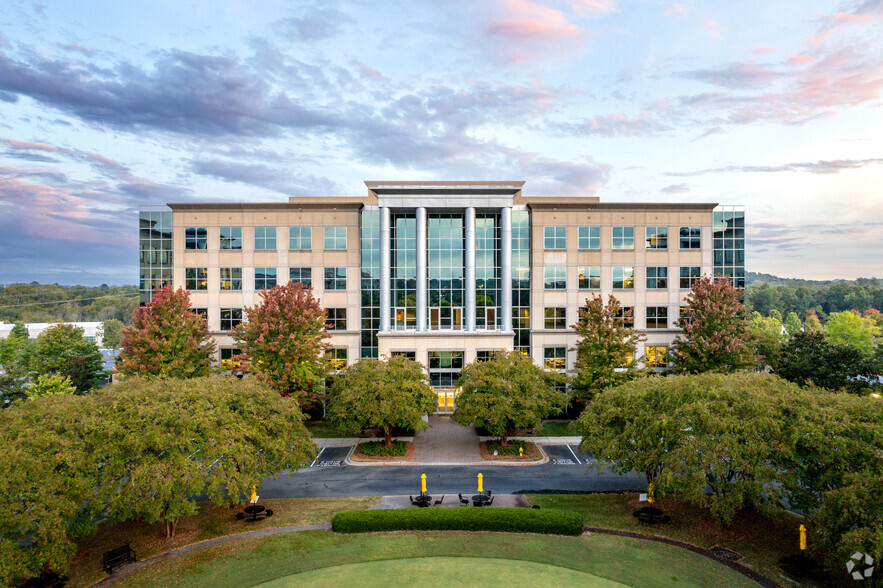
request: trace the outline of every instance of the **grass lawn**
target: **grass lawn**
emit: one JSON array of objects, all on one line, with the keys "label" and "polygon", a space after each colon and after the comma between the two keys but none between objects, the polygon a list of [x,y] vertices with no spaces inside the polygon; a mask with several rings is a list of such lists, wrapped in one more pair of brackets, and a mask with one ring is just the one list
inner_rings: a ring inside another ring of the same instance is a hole
[{"label": "grass lawn", "polygon": [[[526,495],[527,500],[544,508],[553,508],[577,511],[582,514],[586,525],[660,535],[705,548],[721,546],[744,556],[740,563],[752,568],[783,585],[795,585],[794,580],[783,574],[777,564],[778,558],[798,551],[798,528],[803,519],[784,513],[770,519],[754,513],[739,513],[729,529],[718,528],[705,510],[667,498],[660,499],[657,505],[673,517],[670,523],[651,527],[639,522],[631,515],[636,508],[635,494],[590,494],[586,495]],[[811,586],[823,586],[810,581],[800,585]]]},{"label": "grass lawn", "polygon": [[328,422],[304,422],[305,425],[312,437],[319,438],[344,438],[352,436],[341,433],[335,426]]},{"label": "grass lawn", "polygon": [[543,422],[542,426],[539,430],[535,432],[535,436],[548,436],[552,437],[561,436],[574,436],[578,435],[574,428],[575,421],[571,420],[566,421],[547,421]]},{"label": "grass lawn", "polygon": [[107,576],[101,569],[101,559],[104,552],[128,543],[136,553],[139,561],[188,544],[220,536],[265,528],[326,523],[337,513],[345,510],[364,509],[376,503],[379,498],[365,497],[361,498],[309,498],[274,500],[261,500],[260,503],[274,510],[274,515],[263,521],[254,523],[245,523],[235,520],[235,514],[240,508],[215,507],[209,503],[202,504],[199,512],[194,516],[180,518],[175,537],[167,540],[164,535],[164,528],[162,522],[151,525],[133,521],[117,524],[103,524],[95,534],[80,540],[77,555],[68,574],[71,579],[69,586],[89,586]]},{"label": "grass lawn", "polygon": [[[484,572],[499,579],[517,564],[510,560],[545,564],[541,567],[525,566],[514,585],[556,585],[556,579],[574,577],[566,572],[547,568],[552,566],[581,573],[584,581],[599,578],[634,586],[712,586],[745,587],[757,585],[745,577],[722,565],[685,550],[657,543],[598,534],[580,537],[566,537],[497,533],[417,532],[362,535],[338,535],[325,531],[308,531],[245,540],[212,547],[200,552],[162,562],[119,582],[123,586],[232,586],[253,585],[285,578],[275,585],[300,585],[300,576],[286,577],[327,567],[326,573],[339,575],[341,582],[331,582],[324,585],[400,585],[389,581],[383,572],[403,568],[398,565],[355,567],[332,569],[341,565],[421,558],[402,565],[420,569],[408,576],[411,585],[426,585],[433,577],[425,571],[439,563],[425,558],[457,557],[448,567],[456,571],[461,558],[480,558],[475,561]],[[464,583],[469,586],[478,583],[467,577]],[[304,580],[325,577],[318,574],[307,576]],[[503,585],[498,580],[483,583],[487,585]]]}]

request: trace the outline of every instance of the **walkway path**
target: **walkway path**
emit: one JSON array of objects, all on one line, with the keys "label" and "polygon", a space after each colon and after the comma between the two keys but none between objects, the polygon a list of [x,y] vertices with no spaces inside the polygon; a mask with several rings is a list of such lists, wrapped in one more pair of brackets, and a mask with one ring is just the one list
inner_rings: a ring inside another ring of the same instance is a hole
[{"label": "walkway path", "polygon": [[434,415],[429,417],[429,428],[419,432],[414,437],[414,445],[415,449],[413,463],[438,464],[466,464],[483,462],[478,449],[479,439],[474,427],[465,427],[453,422],[449,416]]}]

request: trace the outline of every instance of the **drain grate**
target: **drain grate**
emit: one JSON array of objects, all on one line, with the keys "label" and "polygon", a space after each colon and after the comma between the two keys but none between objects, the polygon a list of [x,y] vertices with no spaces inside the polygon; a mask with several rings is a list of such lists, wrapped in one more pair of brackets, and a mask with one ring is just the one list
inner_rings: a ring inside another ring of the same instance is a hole
[{"label": "drain grate", "polygon": [[719,546],[714,546],[708,550],[713,557],[721,561],[730,561],[735,562],[743,559],[743,556],[735,552]]}]

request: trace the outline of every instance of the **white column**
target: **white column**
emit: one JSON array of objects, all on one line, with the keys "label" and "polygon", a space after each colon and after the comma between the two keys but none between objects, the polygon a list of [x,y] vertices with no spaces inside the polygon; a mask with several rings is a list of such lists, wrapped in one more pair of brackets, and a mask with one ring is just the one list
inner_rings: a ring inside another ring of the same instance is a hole
[{"label": "white column", "polygon": [[389,207],[380,207],[380,250],[381,254],[380,265],[380,332],[385,333],[390,331],[391,295],[390,289],[391,273],[391,244],[390,211]]},{"label": "white column", "polygon": [[476,261],[475,240],[476,211],[473,206],[466,209],[465,245],[465,306],[464,310],[466,314],[466,330],[472,332],[476,330],[476,278],[475,265]]},{"label": "white column", "polygon": [[512,209],[508,207],[501,208],[501,239],[502,243],[501,260],[502,297],[501,310],[502,319],[501,328],[502,331],[512,331],[512,226],[511,217]]},{"label": "white column", "polygon": [[425,207],[418,207],[416,214],[416,267],[417,277],[416,284],[417,330],[421,332],[427,330],[427,259],[426,255],[427,247],[427,213]]}]

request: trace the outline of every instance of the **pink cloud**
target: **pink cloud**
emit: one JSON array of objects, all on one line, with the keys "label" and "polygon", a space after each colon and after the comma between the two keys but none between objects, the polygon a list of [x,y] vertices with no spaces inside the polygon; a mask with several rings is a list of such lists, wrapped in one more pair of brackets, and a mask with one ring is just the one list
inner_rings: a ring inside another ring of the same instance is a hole
[{"label": "pink cloud", "polygon": [[668,16],[684,16],[692,11],[692,7],[688,5],[680,3],[677,3],[670,6],[663,8],[663,13]]},{"label": "pink cloud", "polygon": [[721,39],[724,28],[713,20],[709,20],[701,26],[706,29],[708,37],[714,39]]},{"label": "pink cloud", "polygon": [[489,34],[520,40],[544,40],[557,39],[561,37],[577,37],[581,34],[579,27],[569,23],[561,11],[547,6],[543,6],[529,0],[501,0],[500,4],[505,15],[502,19],[492,22],[488,29]]},{"label": "pink cloud", "polygon": [[575,14],[582,16],[602,16],[616,11],[616,0],[567,0],[568,4]]},{"label": "pink cloud", "polygon": [[774,47],[766,45],[761,45],[749,52],[756,55],[761,55],[773,53],[776,53],[778,50]]},{"label": "pink cloud", "polygon": [[808,64],[815,60],[818,57],[814,56],[805,54],[799,54],[791,57],[786,60],[786,65],[794,67]]}]

